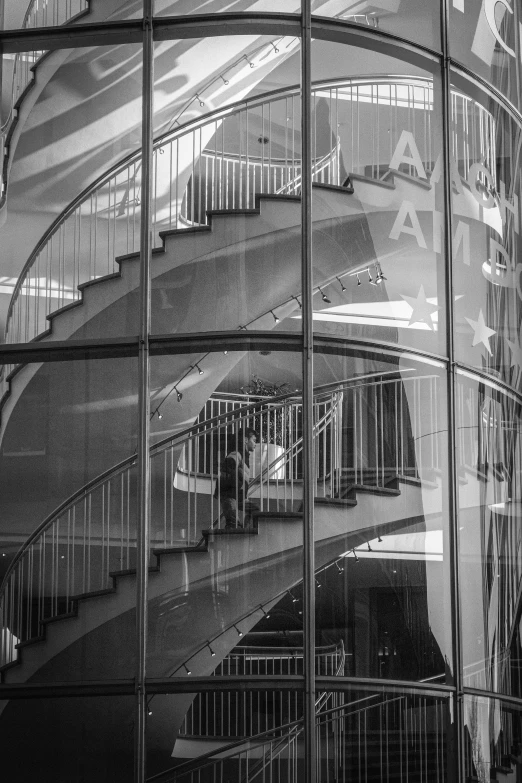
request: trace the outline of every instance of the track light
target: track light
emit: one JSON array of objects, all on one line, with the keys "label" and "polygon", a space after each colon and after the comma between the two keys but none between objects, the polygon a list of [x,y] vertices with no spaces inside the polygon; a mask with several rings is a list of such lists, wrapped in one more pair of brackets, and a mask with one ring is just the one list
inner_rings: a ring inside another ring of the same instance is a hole
[{"label": "track light", "polygon": [[270,42],[270,44],[273,48],[275,53],[279,53],[279,50],[273,42]]},{"label": "track light", "polygon": [[335,564],[339,575],[343,573],[344,572],[344,568],[339,566],[340,565],[336,562]]},{"label": "track light", "polygon": [[319,579],[315,579],[315,581],[317,588],[321,588],[322,585],[321,584],[318,580]]},{"label": "track light", "polygon": [[367,542],[368,550],[370,552],[372,552],[373,551],[371,547],[369,542]]},{"label": "track light", "polygon": [[243,636],[243,632],[238,628],[236,624],[233,624],[233,626],[237,632],[239,637],[241,638]]},{"label": "track light", "polygon": [[212,648],[209,641],[208,643],[207,641],[206,646],[208,646],[211,656],[211,657],[215,657],[216,653],[215,652]]},{"label": "track light", "polygon": [[360,286],[361,285],[361,281],[359,277],[359,276],[358,272],[356,275],[357,281],[357,286]]},{"label": "track light", "polygon": [[270,312],[272,315],[276,324],[280,322],[280,320],[276,314],[275,314],[273,310],[270,310]]},{"label": "track light", "polygon": [[205,105],[204,101],[201,98],[197,92],[195,95],[195,99],[197,99],[199,103],[200,107],[204,107]]},{"label": "track light", "polygon": [[382,543],[382,539],[380,535],[378,535],[378,542],[381,543]]},{"label": "track light", "polygon": [[224,350],[223,352],[224,353],[222,354],[226,356],[228,354],[228,350]]},{"label": "track light", "polygon": [[355,549],[352,549],[352,551],[354,555],[355,560],[358,564],[359,560],[359,559],[355,551]]},{"label": "track light", "polygon": [[292,295],[292,299],[294,299],[297,303],[300,309],[302,309],[302,305],[300,301],[297,296]]},{"label": "track light", "polygon": [[158,418],[160,421],[163,417],[163,416],[159,411],[158,413]]},{"label": "track light", "polygon": [[377,266],[377,270],[378,272],[376,278],[376,283],[380,284],[382,281],[386,281],[387,279],[384,275],[381,267],[379,263]]},{"label": "track light", "polygon": [[369,268],[367,269],[368,277],[368,282],[371,284],[376,285],[376,284],[373,279],[370,272]]},{"label": "track light", "polygon": [[339,277],[336,277],[336,278],[340,284],[341,288],[341,291],[344,292],[347,290],[342,281]]},{"label": "track light", "polygon": [[229,80],[225,78],[221,73],[220,76],[220,77],[223,81],[225,85],[229,85]]},{"label": "track light", "polygon": [[246,60],[249,64],[250,68],[254,68],[255,66],[255,64],[251,61],[249,59],[247,55],[245,55],[245,58]]},{"label": "track light", "polygon": [[183,666],[188,676],[192,674],[191,670],[187,667],[185,663],[184,662]]},{"label": "track light", "polygon": [[288,593],[292,599],[292,603],[296,603],[300,600],[299,599],[295,597],[295,596],[290,589],[289,591],[288,589]]},{"label": "track light", "polygon": [[326,303],[330,304],[331,302],[331,301],[326,295],[323,291],[319,285],[318,288],[318,289],[321,294],[322,300]]},{"label": "track light", "polygon": [[152,711],[149,706],[148,710],[147,714],[149,715],[147,716],[152,716]]},{"label": "track light", "polygon": [[240,325],[238,328],[238,330],[247,330],[247,327],[244,325]]},{"label": "track light", "polygon": [[270,615],[271,614],[267,613],[263,607],[263,606],[259,605],[261,606],[259,607],[263,613],[266,619],[269,619]]},{"label": "track light", "polygon": [[200,367],[198,363],[195,363],[192,367],[192,369],[197,369],[199,375],[203,375],[204,373],[204,372]]}]

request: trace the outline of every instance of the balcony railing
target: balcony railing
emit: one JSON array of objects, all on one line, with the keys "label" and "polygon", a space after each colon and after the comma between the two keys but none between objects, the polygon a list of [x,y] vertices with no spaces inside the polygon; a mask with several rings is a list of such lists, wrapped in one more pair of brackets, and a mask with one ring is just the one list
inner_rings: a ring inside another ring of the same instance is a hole
[{"label": "balcony railing", "polygon": [[[302,696],[297,692],[286,694],[280,691],[263,692],[262,697],[265,704],[270,703],[273,708],[269,711],[263,710],[257,692],[236,693],[212,692],[198,693],[187,712],[179,732],[179,737],[232,738],[247,737],[264,731],[275,730],[281,725],[301,719],[303,712]],[[231,676],[238,675],[253,676],[265,674],[272,675],[303,675],[303,648],[298,646],[293,647],[269,647],[241,646],[235,648],[216,668],[213,674],[217,676]],[[315,655],[315,674],[334,677],[344,675],[345,655],[343,640],[337,644],[317,648]],[[317,700],[317,710],[324,702],[328,694],[320,693]]]},{"label": "balcony railing", "polygon": [[[137,467],[134,455],[83,487],[46,519],[21,548],[10,567],[0,589],[3,664],[16,658],[15,645],[39,635],[42,621],[69,612],[74,607],[75,597],[109,587],[112,583],[110,573],[134,567],[136,555],[136,513]],[[260,435],[261,447],[247,499],[260,511],[299,512],[302,502],[301,458],[302,454],[301,399],[295,395],[284,395],[265,401],[258,401],[199,421],[190,428],[151,447],[151,548],[197,545],[204,529],[224,527],[219,489],[215,492],[220,462],[230,449],[236,450],[239,429],[253,427]],[[316,389],[314,399],[315,497],[327,499],[341,498],[351,487],[359,485],[385,486],[390,478],[431,479],[439,469],[440,429],[437,419],[437,378],[433,376],[399,378],[376,374]]]},{"label": "balcony railing", "polygon": [[[317,780],[369,783],[374,780],[398,780],[405,783],[445,783],[449,778],[446,766],[448,707],[444,699],[420,695],[384,696],[380,694],[350,698],[349,694],[334,694],[338,704],[317,710],[316,731]],[[302,759],[303,721],[295,721],[270,732],[266,732],[233,742],[198,758],[179,765],[175,768],[149,778],[150,783],[199,783],[204,780],[211,780],[215,783],[282,783],[298,783],[303,777]]]}]

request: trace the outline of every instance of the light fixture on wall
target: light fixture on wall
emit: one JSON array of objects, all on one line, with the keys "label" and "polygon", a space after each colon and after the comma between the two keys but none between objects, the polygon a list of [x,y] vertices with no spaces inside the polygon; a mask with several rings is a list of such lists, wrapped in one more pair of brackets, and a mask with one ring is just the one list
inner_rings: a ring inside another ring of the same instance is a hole
[{"label": "light fixture on wall", "polygon": [[376,281],[379,285],[382,282],[387,280],[387,279],[384,275],[381,268],[380,263],[379,264],[378,262],[377,267],[378,272],[376,277]]},{"label": "light fixture on wall", "polygon": [[322,300],[326,303],[330,304],[331,302],[331,300],[329,299],[321,288],[322,287],[318,286],[318,289],[321,294]]}]

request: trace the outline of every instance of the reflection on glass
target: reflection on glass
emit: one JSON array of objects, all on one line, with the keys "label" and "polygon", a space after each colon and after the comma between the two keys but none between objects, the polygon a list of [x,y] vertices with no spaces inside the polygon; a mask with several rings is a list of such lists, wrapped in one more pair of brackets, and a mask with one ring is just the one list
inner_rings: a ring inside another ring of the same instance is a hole
[{"label": "reflection on glass", "polygon": [[[338,336],[367,338],[409,345],[440,354],[445,353],[443,249],[443,190],[441,144],[441,93],[439,81],[428,75],[402,76],[365,76],[327,82],[315,91],[313,121],[315,151],[314,156],[314,326],[317,331]],[[293,318],[300,318],[295,301]],[[404,72],[404,67],[397,63],[397,72]],[[318,58],[318,69],[325,70]]]},{"label": "reflection on glass", "polygon": [[522,138],[520,125],[496,101],[473,90],[474,98],[468,96],[466,83],[460,78],[452,96],[454,121],[467,126],[466,138],[460,144],[453,133],[452,155],[454,280],[455,304],[455,350],[458,359],[494,375],[518,389],[522,380],[522,352],[520,338],[522,314],[522,289],[520,281],[520,190],[519,167],[514,165],[520,154]]},{"label": "reflection on glass", "polygon": [[317,408],[316,460],[318,479],[315,491],[315,572],[317,645],[343,644],[346,656],[344,673],[352,676],[444,682],[451,661],[446,461],[446,424],[444,376],[432,366],[423,367],[399,361],[315,355],[315,387],[327,391],[329,396],[322,412]]},{"label": "reflection on glass", "polygon": [[470,2],[470,0],[453,0],[450,6],[449,43],[452,57],[465,65],[474,73],[488,81],[516,106],[520,107],[520,41],[518,33],[517,4],[509,0],[485,0],[481,2]]},{"label": "reflection on glass", "polygon": [[[162,753],[151,723],[148,738],[148,774],[158,774],[162,783],[205,781],[220,783],[232,780],[296,781],[304,775],[302,704],[302,695],[290,691],[261,691],[198,693],[187,698],[191,705],[175,741],[172,759]],[[357,780],[424,781],[443,783],[448,780],[447,753],[448,706],[445,699],[436,696],[400,695],[383,690],[359,691],[354,689],[343,692],[327,691],[317,694],[316,736],[318,779],[345,781]],[[165,716],[173,713],[180,696],[159,696],[151,704],[152,713],[157,709]],[[267,659],[265,652],[261,648],[251,661],[262,661],[259,669],[264,670]],[[290,653],[282,653],[274,668],[280,668]],[[297,667],[290,662],[288,673]],[[254,735],[255,742],[247,742]]]},{"label": "reflection on glass", "polygon": [[74,781],[78,783],[128,781],[133,779],[133,712],[135,700],[132,696],[113,696],[76,698],[15,699],[1,702],[0,722],[3,774],[5,780],[16,778],[21,783],[33,781]]},{"label": "reflection on glass", "polygon": [[[302,577],[302,401],[300,391],[300,355],[266,351],[247,353],[229,352],[197,356],[175,355],[155,358],[152,365],[152,512],[151,533],[153,549],[161,563],[161,575],[151,574],[149,589],[149,671],[152,676],[206,676],[227,666],[238,645],[274,647],[274,636],[286,633],[302,651],[302,617],[298,611],[279,613],[275,631],[273,608]],[[178,381],[181,367],[192,367],[184,381]]]},{"label": "reflection on glass", "polygon": [[522,562],[520,554],[521,544],[522,407],[519,401],[502,391],[459,373],[457,391],[457,425],[459,497],[460,575],[462,611],[462,630],[465,686],[522,696],[520,627]]},{"label": "reflection on glass", "polygon": [[331,2],[331,0],[312,0],[312,14],[320,16],[332,17],[369,28],[389,32],[401,37],[435,48],[440,48],[439,28],[440,16],[440,9],[438,0],[362,0],[343,0],[339,2]]},{"label": "reflection on glass", "polygon": [[[123,620],[125,610],[129,616],[134,608],[134,588],[116,600],[118,619],[104,626],[114,607],[101,610],[93,600],[79,600],[79,596],[89,596],[113,588],[112,573],[136,565],[136,469],[133,465],[136,446],[137,367],[134,359],[119,360],[23,365],[12,379],[10,393],[3,406],[0,459],[0,566],[3,579],[1,599],[1,664],[19,663],[4,674],[6,682],[40,681],[49,679],[58,681],[133,676],[134,620]],[[125,640],[126,654],[112,654],[109,639]],[[32,648],[38,654],[23,653],[19,645],[44,638]],[[82,628],[68,616],[79,612]],[[117,626],[119,637],[112,636]],[[114,467],[127,460],[121,468]]]},{"label": "reflection on glass", "polygon": [[487,783],[491,780],[505,780],[517,783],[521,780],[520,771],[520,762],[522,754],[522,727],[520,710],[512,705],[503,704],[501,701],[473,695],[465,695],[464,700],[465,742],[465,771],[466,779]]}]

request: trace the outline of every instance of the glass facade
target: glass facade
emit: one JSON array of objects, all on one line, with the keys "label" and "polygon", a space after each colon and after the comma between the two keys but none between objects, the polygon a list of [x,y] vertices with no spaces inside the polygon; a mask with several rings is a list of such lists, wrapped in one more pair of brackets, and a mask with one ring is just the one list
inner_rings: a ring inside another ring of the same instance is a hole
[{"label": "glass facade", "polygon": [[521,0],[326,0],[203,2],[135,0],[5,0],[0,10],[0,325],[0,759],[8,780],[215,783],[282,782],[439,783],[522,781],[522,651],[522,292],[520,158]]}]

